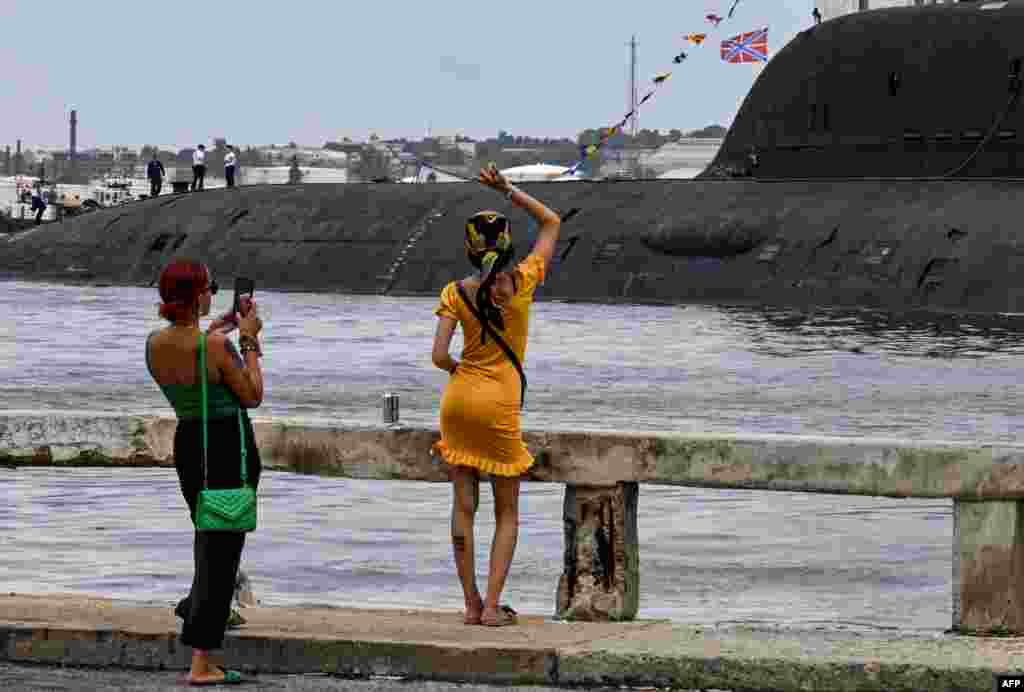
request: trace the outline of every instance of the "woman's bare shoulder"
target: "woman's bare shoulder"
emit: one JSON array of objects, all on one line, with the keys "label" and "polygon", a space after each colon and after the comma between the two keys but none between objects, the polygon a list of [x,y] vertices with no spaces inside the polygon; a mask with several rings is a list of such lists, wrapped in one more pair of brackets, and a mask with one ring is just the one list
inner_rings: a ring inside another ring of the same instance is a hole
[{"label": "woman's bare shoulder", "polygon": [[229,338],[226,334],[219,332],[214,332],[206,335],[207,343],[207,347],[210,352],[214,352],[218,354],[223,354],[229,352],[233,345]]},{"label": "woman's bare shoulder", "polygon": [[182,349],[179,335],[167,327],[163,327],[152,331],[147,338],[147,346],[151,355],[158,356]]}]

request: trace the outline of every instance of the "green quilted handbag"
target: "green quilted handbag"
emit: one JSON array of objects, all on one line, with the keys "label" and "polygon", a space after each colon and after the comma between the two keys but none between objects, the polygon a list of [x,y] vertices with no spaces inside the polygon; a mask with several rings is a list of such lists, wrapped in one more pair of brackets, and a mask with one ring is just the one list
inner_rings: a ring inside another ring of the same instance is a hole
[{"label": "green quilted handbag", "polygon": [[202,403],[203,469],[204,489],[199,492],[194,524],[199,531],[222,531],[245,532],[255,530],[257,523],[257,499],[255,489],[247,484],[247,448],[241,407],[238,411],[238,420],[240,443],[241,470],[240,475],[242,486],[238,488],[224,489],[211,489],[207,488],[208,416],[206,355],[206,340],[204,334],[199,334],[200,367],[202,380]]}]

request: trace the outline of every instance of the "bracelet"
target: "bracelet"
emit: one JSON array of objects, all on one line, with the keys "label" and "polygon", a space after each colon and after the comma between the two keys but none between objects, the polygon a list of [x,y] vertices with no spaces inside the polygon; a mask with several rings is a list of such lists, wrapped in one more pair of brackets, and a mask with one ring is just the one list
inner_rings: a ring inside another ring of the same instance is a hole
[{"label": "bracelet", "polygon": [[240,335],[239,339],[240,351],[243,356],[250,351],[255,353],[260,357],[263,355],[258,341],[255,337],[248,335]]}]

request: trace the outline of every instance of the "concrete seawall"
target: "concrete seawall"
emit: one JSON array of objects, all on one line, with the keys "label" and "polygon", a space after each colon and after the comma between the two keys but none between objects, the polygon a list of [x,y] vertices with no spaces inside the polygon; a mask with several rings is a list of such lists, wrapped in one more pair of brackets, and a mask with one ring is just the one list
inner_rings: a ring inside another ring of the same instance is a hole
[{"label": "concrete seawall", "polygon": [[[227,664],[248,674],[321,673],[361,677],[382,675],[406,678],[509,685],[612,686],[687,689],[872,692],[990,692],[996,674],[1024,669],[1024,639],[985,640],[963,637],[907,635],[838,629],[786,630],[767,628],[714,628],[655,621],[624,623],[566,623],[524,613],[516,626],[495,629],[462,625],[460,612],[261,607],[244,609],[248,624],[226,636],[224,656]],[[113,666],[151,671],[146,682],[172,677],[159,671],[182,671],[188,668],[189,650],[176,640],[177,625],[169,605],[146,605],[87,596],[6,594],[0,598],[0,661],[87,666]]]},{"label": "concrete seawall", "polygon": [[[636,617],[639,593],[638,483],[906,497],[949,497],[954,499],[953,592],[953,630],[973,634],[1024,634],[1024,585],[1017,576],[1024,552],[1024,447],[774,435],[742,436],[687,434],[603,434],[564,432],[526,432],[523,437],[537,461],[524,480],[564,483],[565,568],[556,589],[556,613],[569,618],[587,620],[629,620]],[[262,421],[256,424],[256,438],[266,467],[297,472],[367,479],[447,481],[447,466],[429,451],[440,435],[433,429],[366,427],[309,427],[296,422]],[[174,418],[64,416],[53,414],[8,414],[0,418],[0,465],[70,465],[147,466],[172,464]]]},{"label": "concrete seawall", "polygon": [[[644,302],[745,302],[862,305],[898,310],[937,309],[988,312],[1024,310],[1024,248],[1017,234],[1018,200],[1024,182],[1009,180],[903,180],[839,181],[667,181],[527,183],[523,187],[558,210],[583,209],[564,227],[562,250],[578,235],[564,263],[548,279],[538,297],[577,300]],[[151,286],[163,264],[180,253],[205,259],[219,278],[250,273],[267,289],[435,295],[444,284],[468,270],[462,248],[462,222],[480,208],[509,209],[520,254],[528,250],[526,216],[490,191],[470,183],[420,185],[376,184],[250,186],[152,199],[83,216],[0,239],[0,276]]]},{"label": "concrete seawall", "polygon": [[[1024,500],[1024,447],[780,435],[624,434],[525,431],[523,437],[538,462],[528,472],[527,480],[599,486],[630,482],[904,497],[953,497],[969,500]],[[446,464],[430,454],[430,445],[441,437],[436,429],[374,426],[313,427],[290,421],[258,420],[254,423],[262,458],[268,468],[329,476],[387,480],[448,481]],[[8,465],[127,466],[172,466],[175,419],[160,417],[107,417],[25,413],[0,415],[0,463]]]},{"label": "concrete seawall", "polygon": [[[523,435],[538,461],[526,480],[565,483],[565,568],[556,591],[556,611],[574,630],[530,616],[505,639],[476,637],[466,646],[456,615],[404,611],[400,618],[382,612],[275,608],[253,610],[252,629],[230,638],[227,651],[252,672],[333,672],[352,675],[381,674],[479,682],[569,684],[649,684],[728,689],[809,689],[889,690],[988,689],[992,672],[1024,669],[1023,639],[1004,636],[1024,633],[1024,592],[1014,566],[1020,564],[1024,471],[1024,447],[788,436],[654,435],[528,432]],[[720,631],[692,625],[634,622],[642,562],[637,551],[637,482],[701,486],[954,499],[953,630],[961,634],[1003,635],[993,640],[837,631]],[[0,600],[0,660],[162,668],[184,667],[183,653],[175,645],[169,608],[98,605],[87,599],[11,595]],[[428,453],[439,432],[432,429],[302,426],[300,421],[257,421],[257,441],[268,468],[355,478],[446,481],[446,465]],[[8,413],[0,417],[0,465],[171,465],[174,418]],[[580,631],[581,621],[617,620],[623,629]],[[606,584],[594,574],[612,564],[615,577]],[[617,538],[602,549],[597,532]]]}]

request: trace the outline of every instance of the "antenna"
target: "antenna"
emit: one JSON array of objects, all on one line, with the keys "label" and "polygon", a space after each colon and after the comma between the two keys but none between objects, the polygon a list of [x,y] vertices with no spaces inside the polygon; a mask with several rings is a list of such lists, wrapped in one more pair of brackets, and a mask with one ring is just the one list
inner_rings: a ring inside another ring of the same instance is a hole
[{"label": "antenna", "polygon": [[629,89],[629,110],[632,114],[630,120],[630,135],[635,138],[638,128],[638,93],[636,37],[633,35],[629,44],[630,48],[630,66]]}]

